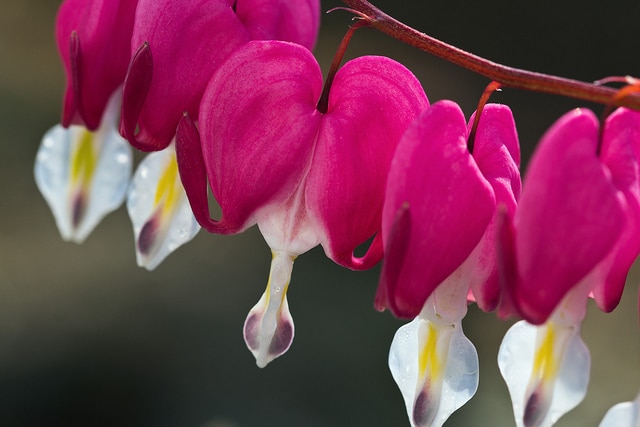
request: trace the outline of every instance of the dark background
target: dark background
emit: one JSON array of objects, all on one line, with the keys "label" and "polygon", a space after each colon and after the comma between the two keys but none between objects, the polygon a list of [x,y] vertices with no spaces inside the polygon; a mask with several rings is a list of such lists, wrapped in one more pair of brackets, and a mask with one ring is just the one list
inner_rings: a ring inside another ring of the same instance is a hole
[{"label": "dark background", "polygon": [[[241,339],[244,317],[264,290],[269,266],[270,252],[255,229],[234,237],[213,236],[203,232],[150,273],[135,266],[132,231],[124,208],[107,217],[82,246],[62,242],[46,205],[35,187],[32,168],[42,133],[59,121],[63,76],[54,46],[53,27],[58,1],[42,0],[0,1],[0,251],[0,427],[75,426],[241,427],[284,426],[408,426],[404,405],[386,366],[388,347],[400,321],[371,309],[379,270],[356,273],[335,266],[318,248],[297,259],[289,299],[298,334],[288,353],[261,371]],[[632,0],[602,2],[498,1],[479,2],[389,1],[374,2],[404,22],[462,48],[509,65],[590,81],[610,75],[640,74],[638,23],[640,2]],[[620,308],[608,316],[591,307],[582,332],[592,354],[591,386],[586,400],[556,425],[565,426],[597,425],[608,407],[617,402],[632,399],[640,386],[638,324],[636,312],[638,269],[633,270]],[[450,419],[446,426],[514,426],[508,396],[495,362],[498,345],[509,324],[471,307],[463,326],[480,353],[481,381],[477,396]],[[364,28],[355,35],[348,55],[383,54],[402,61],[419,76],[431,101],[446,98],[456,100],[469,116],[488,81]],[[526,158],[547,127],[565,111],[585,103],[553,96],[506,90],[491,99],[512,106]],[[316,55],[325,71],[352,15],[337,11],[325,16]],[[323,1],[323,11],[341,4],[334,1]]]}]

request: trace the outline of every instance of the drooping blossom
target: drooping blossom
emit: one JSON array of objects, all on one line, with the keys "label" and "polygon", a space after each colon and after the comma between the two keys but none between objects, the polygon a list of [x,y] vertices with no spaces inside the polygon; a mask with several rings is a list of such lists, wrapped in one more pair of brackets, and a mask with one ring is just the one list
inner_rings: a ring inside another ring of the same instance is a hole
[{"label": "drooping blossom", "polygon": [[501,346],[498,358],[501,371],[509,388],[518,426],[551,426],[565,413],[574,407],[584,398],[589,378],[590,358],[588,350],[580,337],[580,326],[585,315],[587,298],[592,294],[602,309],[612,310],[619,300],[627,273],[640,248],[637,240],[640,211],[639,207],[640,113],[624,109],[619,109],[605,120],[602,130],[593,112],[586,110],[574,110],[558,120],[542,139],[529,165],[522,196],[514,216],[505,215],[501,229],[500,252],[505,284],[516,309],[525,320],[517,323],[508,331]]},{"label": "drooping blossom", "polygon": [[[381,259],[380,239],[376,238],[364,258],[353,256],[354,249],[379,230],[385,183],[392,155],[404,129],[428,104],[424,91],[413,74],[397,62],[381,57],[362,57],[346,63],[335,75],[326,111],[319,111],[316,106],[322,90],[322,76],[317,61],[305,47],[296,44],[278,41],[253,41],[238,50],[216,73],[207,88],[200,107],[199,132],[188,117],[180,122],[176,146],[180,173],[195,216],[205,229],[218,233],[237,233],[257,223],[273,254],[269,281],[264,295],[247,317],[244,330],[245,341],[261,367],[287,350],[293,338],[293,326],[286,295],[294,258],[320,243],[327,256],[339,264],[354,269],[369,268]],[[207,181],[223,212],[219,221],[211,220],[207,197]]]},{"label": "drooping blossom", "polygon": [[137,0],[65,0],[59,9],[56,25],[56,39],[60,56],[65,69],[67,84],[64,96],[62,124],[51,129],[44,137],[36,159],[35,172],[37,185],[50,206],[63,239],[81,243],[104,216],[122,204],[131,174],[132,156],[130,146],[118,135],[116,124],[119,119],[120,86],[124,80],[129,60],[129,49]]},{"label": "drooping blossom", "polygon": [[463,335],[461,322],[467,311],[467,296],[472,286],[482,304],[494,309],[498,300],[496,245],[496,230],[497,206],[513,212],[520,191],[518,139],[512,115],[507,106],[490,104],[485,107],[478,124],[473,152],[469,153],[468,140],[473,118],[468,127],[462,112],[456,104],[442,100],[430,107],[414,122],[401,139],[390,169],[383,213],[382,231],[385,253],[385,259],[375,305],[380,310],[388,308],[398,317],[414,317],[414,320],[397,331],[390,350],[389,367],[404,397],[411,426],[441,426],[452,413],[472,397],[478,387],[478,358],[474,345]]},{"label": "drooping blossom", "polygon": [[227,57],[248,41],[254,39],[280,39],[299,43],[310,49],[314,46],[318,34],[320,4],[317,0],[139,0],[136,21],[131,41],[132,62],[128,72],[123,92],[122,116],[120,130],[133,146],[144,151],[156,151],[167,147],[174,137],[177,125],[184,112],[188,112],[194,119],[198,117],[198,109],[203,92],[213,73]]},{"label": "drooping blossom", "polygon": [[[124,86],[121,131],[135,147],[148,151],[165,149],[174,136],[178,121],[186,111],[196,118],[200,99],[208,81],[221,62],[240,46],[253,38],[282,39],[300,42],[311,49],[315,43],[319,24],[319,0],[290,1],[274,0],[155,1],[140,0],[131,45],[133,56]],[[175,157],[171,148],[170,153],[153,157],[136,172],[127,204],[136,237],[136,254],[139,265],[152,269],[177,247],[191,239],[199,229],[189,207],[176,170]]]},{"label": "drooping blossom", "polygon": [[56,38],[59,54],[65,68],[66,78],[62,119],[62,126],[67,127],[73,124],[82,125],[92,131],[96,130],[100,124],[109,99],[123,83],[130,59],[130,47],[134,24],[135,13],[138,0],[66,0],[61,4],[56,21]]}]

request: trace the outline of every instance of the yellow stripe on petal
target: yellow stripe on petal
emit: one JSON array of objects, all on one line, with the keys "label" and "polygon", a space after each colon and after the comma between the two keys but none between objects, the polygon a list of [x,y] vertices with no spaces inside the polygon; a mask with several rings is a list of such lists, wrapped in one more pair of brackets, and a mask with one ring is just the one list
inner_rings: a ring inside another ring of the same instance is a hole
[{"label": "yellow stripe on petal", "polygon": [[419,360],[419,376],[423,377],[427,371],[429,373],[431,378],[436,378],[440,376],[441,366],[441,362],[438,356],[438,350],[437,346],[438,342],[438,330],[430,321],[428,324],[427,339],[420,353]]},{"label": "yellow stripe on petal", "polygon": [[[266,299],[266,303],[268,306],[271,298],[272,289],[271,288],[272,284],[272,280],[275,274],[280,274],[280,270],[274,267],[270,272],[266,289],[265,293]],[[280,305],[284,302],[290,281],[289,279],[284,281],[284,289],[278,289],[277,292],[280,293]],[[272,266],[276,257],[282,256],[282,254],[272,250]],[[291,264],[298,257],[290,254],[286,254],[287,257],[289,257]],[[280,282],[281,280],[279,277],[275,279]]]},{"label": "yellow stripe on petal", "polygon": [[160,201],[164,198],[169,194],[173,192],[174,185],[177,174],[177,164],[175,156],[171,155],[165,167],[157,186],[154,203],[154,205],[158,205]]},{"label": "yellow stripe on petal", "polygon": [[533,367],[533,377],[536,377],[544,381],[548,381],[552,379],[557,375],[558,363],[555,356],[554,346],[556,338],[555,326],[550,321],[546,326],[545,334],[542,342],[535,355]]},{"label": "yellow stripe on petal", "polygon": [[154,201],[154,206],[162,205],[160,214],[164,222],[176,208],[183,192],[182,185],[179,178],[178,169],[175,153],[172,152],[163,171],[157,186]]},{"label": "yellow stripe on petal", "polygon": [[[86,129],[82,129],[79,141],[75,146],[71,164],[71,171],[72,183],[75,185],[79,184],[83,187],[86,187],[90,184],[95,172],[97,164],[97,154],[94,145],[93,133]],[[77,181],[83,181],[80,183]]]}]

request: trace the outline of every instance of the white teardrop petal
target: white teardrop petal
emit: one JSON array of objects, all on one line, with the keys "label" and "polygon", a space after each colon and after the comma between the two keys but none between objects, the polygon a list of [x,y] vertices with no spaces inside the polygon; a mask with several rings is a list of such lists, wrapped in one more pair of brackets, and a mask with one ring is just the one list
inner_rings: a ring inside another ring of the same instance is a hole
[{"label": "white teardrop petal", "polygon": [[60,125],[56,125],[45,133],[36,156],[34,172],[37,186],[50,208],[63,239],[71,241],[73,233],[72,220],[70,214],[69,189],[69,169],[71,142],[75,128],[65,129]]},{"label": "white teardrop petal", "polygon": [[289,348],[294,338],[294,324],[290,313],[286,295],[291,277],[295,256],[285,252],[273,251],[270,274],[266,290],[258,302],[250,311],[245,321],[244,328],[244,338],[247,346],[254,356],[258,367],[264,367],[274,359],[285,353]]},{"label": "white teardrop petal", "polygon": [[608,410],[598,427],[640,427],[640,395],[633,401],[620,403],[615,405]]},{"label": "white teardrop petal", "polygon": [[413,427],[442,426],[451,414],[468,402],[477,390],[479,377],[479,366],[477,353],[472,343],[464,336],[460,322],[445,325],[433,323],[419,317],[401,327],[394,336],[389,355],[389,368],[403,396],[410,422]]},{"label": "white teardrop petal", "polygon": [[200,229],[199,225],[193,214],[179,177],[173,145],[162,151],[151,153],[141,162],[135,173],[128,193],[127,208],[133,227],[136,243],[136,256],[138,265],[152,271],[171,253],[185,243],[193,239]]},{"label": "white teardrop petal", "polygon": [[81,126],[72,126],[66,129],[59,125],[55,126],[45,134],[37,154],[34,170],[37,185],[51,209],[63,239],[81,243],[102,219],[106,215],[119,207],[123,202],[131,175],[132,163],[132,151],[127,142],[119,136],[114,125],[106,124],[96,132],[91,132]]},{"label": "white teardrop petal", "polygon": [[506,334],[501,344],[498,356],[499,367],[510,393],[517,427],[550,427],[563,415],[579,404],[586,394],[590,370],[590,354],[580,335],[580,325],[558,325],[551,322],[541,326],[534,326],[523,320],[513,325]]}]

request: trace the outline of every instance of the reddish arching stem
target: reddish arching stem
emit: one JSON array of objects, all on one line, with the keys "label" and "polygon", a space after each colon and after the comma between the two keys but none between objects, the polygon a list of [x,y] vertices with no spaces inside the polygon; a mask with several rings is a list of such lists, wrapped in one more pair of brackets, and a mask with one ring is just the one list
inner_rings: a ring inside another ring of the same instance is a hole
[{"label": "reddish arching stem", "polygon": [[472,127],[468,138],[467,145],[469,153],[473,154],[473,152],[477,130],[482,112],[490,97],[493,93],[500,90],[501,84],[495,81],[491,81],[487,87],[484,91],[478,103]]},{"label": "reddish arching stem", "polygon": [[[334,57],[324,85],[322,93],[316,107],[317,110],[324,114],[328,109],[328,104],[329,94],[335,75],[339,68],[347,48],[352,37],[356,30],[367,25],[369,21],[364,18],[359,20],[350,26],[341,43]],[[352,12],[357,13],[357,10]]]},{"label": "reddish arching stem", "polygon": [[640,94],[634,93],[624,97],[616,97],[617,89],[580,81],[505,66],[488,60],[450,45],[418,31],[400,22],[377,8],[365,0],[341,0],[348,6],[366,17],[369,26],[378,30],[398,40],[499,83],[503,87],[507,87],[564,96],[607,105],[622,106],[640,111]]}]

